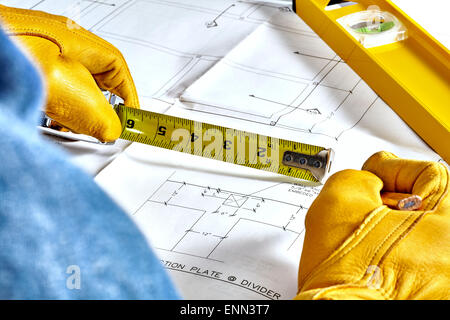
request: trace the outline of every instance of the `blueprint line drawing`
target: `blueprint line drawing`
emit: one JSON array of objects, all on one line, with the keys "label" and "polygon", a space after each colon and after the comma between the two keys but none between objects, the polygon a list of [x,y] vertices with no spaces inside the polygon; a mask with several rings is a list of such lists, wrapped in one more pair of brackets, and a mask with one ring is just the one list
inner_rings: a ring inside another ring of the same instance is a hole
[{"label": "blueprint line drawing", "polygon": [[[347,65],[314,34],[289,8],[254,2],[236,1],[140,0],[107,0],[103,1],[69,0],[64,1],[48,0],[37,1],[25,0],[20,2],[22,6],[68,16],[88,29],[109,41],[121,50],[129,64],[143,105],[150,105],[152,100],[160,100],[170,108],[178,98],[194,112],[223,115],[257,123],[315,135],[320,135],[337,141],[343,134],[358,124],[377,97]],[[225,87],[223,95],[217,95],[210,87],[221,88],[224,83],[232,83],[235,78],[241,79],[237,88]],[[271,55],[276,58],[259,63],[258,55],[266,55],[268,40],[273,42]],[[161,29],[172,29],[176,18],[182,32],[174,32],[167,36],[154,26],[159,24]],[[282,95],[273,95],[274,89],[268,96],[269,88],[280,88]],[[200,88],[196,82],[209,82],[210,88]],[[218,26],[207,28],[207,22],[215,21]],[[211,74],[221,74],[220,79],[211,79]],[[144,15],[146,19],[134,19],[138,15]],[[259,91],[255,83],[264,83]],[[347,118],[352,113],[352,119]]]},{"label": "blueprint line drawing", "polygon": [[[280,232],[286,232],[294,234],[293,243],[304,231],[303,225],[296,220],[301,221],[308,208],[298,204],[294,204],[255,195],[261,192],[280,185],[279,183],[250,194],[243,194],[209,186],[196,185],[185,181],[176,181],[169,178],[147,199],[132,215],[138,220],[149,212],[161,212],[166,216],[171,214],[173,207],[183,211],[183,221],[187,223],[183,228],[169,235],[164,232],[164,237],[170,237],[171,241],[169,246],[166,238],[160,243],[158,239],[154,240],[155,248],[222,262],[224,258],[214,254],[220,245],[232,235],[234,229],[239,227],[242,222],[261,224],[275,228]],[[190,248],[188,244],[193,237],[197,242],[198,236],[211,244],[205,247]],[[268,217],[268,213],[281,206],[285,208],[283,215],[275,220]],[[204,226],[204,220],[208,222],[207,226],[214,225],[221,225],[214,230]],[[189,203],[177,199],[180,197],[185,197],[189,195]],[[164,229],[164,226],[153,226],[154,229]],[[293,246],[291,242],[284,250],[288,250]]]},{"label": "blueprint line drawing", "polygon": [[[263,183],[247,178],[222,175],[212,171],[201,172],[189,154],[183,154],[180,162],[195,165],[189,170],[175,166],[159,166],[159,160],[164,161],[172,153],[153,155],[151,162],[146,161],[151,150],[142,145],[133,144],[120,156],[96,177],[100,185],[113,187],[109,179],[116,176],[113,193],[122,194],[119,202],[147,238],[166,268],[170,271],[186,295],[197,294],[202,286],[218,286],[218,296],[233,289],[239,297],[248,298],[282,299],[292,297],[296,284],[287,278],[280,280],[276,275],[285,272],[295,275],[305,230],[304,219],[310,204],[320,191],[321,187],[290,183],[269,179]],[[191,276],[201,276],[202,280],[191,282]],[[116,173],[127,170],[127,174],[118,178]],[[140,179],[127,180],[138,175]],[[217,276],[211,276],[213,270]]]},{"label": "blueprint line drawing", "polygon": [[[363,162],[376,151],[386,150],[406,158],[436,160],[440,158],[367,86],[363,80],[296,15],[289,8],[259,1],[201,0],[0,0],[2,4],[34,9],[67,16],[117,47],[125,57],[135,82],[143,109],[299,142],[334,148],[335,154],[331,173],[344,169],[360,169]],[[185,298],[198,299],[291,299],[298,290],[296,280],[305,232],[305,219],[308,209],[321,190],[321,186],[243,167],[131,142],[117,154],[106,153],[108,157],[93,174],[98,185],[120,205],[140,229]],[[71,142],[90,156],[76,150],[75,154],[90,163],[93,156],[107,150],[108,146],[89,147]]]},{"label": "blueprint line drawing", "polygon": [[[197,78],[221,59],[226,52],[236,44],[235,35],[231,38],[228,34],[231,28],[237,33],[241,33],[243,38],[262,22],[252,19],[252,15],[261,10],[267,11],[267,7],[253,4],[237,3],[230,1],[217,2],[167,1],[157,1],[142,0],[131,1],[117,9],[106,18],[96,23],[90,30],[109,40],[119,48],[133,47],[131,55],[139,51],[148,56],[149,64],[147,70],[134,72],[139,94],[144,97],[153,97],[171,103],[177,97]],[[142,32],[137,32],[134,16],[138,13],[146,15],[153,23],[148,25],[143,22],[137,28]],[[169,36],[159,31],[167,25],[175,23],[180,26],[177,32],[173,32]],[[148,79],[151,74],[160,74],[171,75],[167,79],[155,78]],[[183,21],[171,21],[177,17],[181,16],[181,11],[184,17]],[[217,26],[208,28],[208,21],[215,21]],[[270,8],[269,16],[275,12],[275,8]],[[193,27],[192,20],[197,20],[198,24]],[[191,24],[189,28],[184,27],[184,22]],[[158,30],[154,30],[154,24],[160,25]],[[125,56],[129,50],[123,49]],[[134,69],[143,69],[141,65]],[[116,28],[119,23],[123,28]],[[139,73],[146,74],[140,78]],[[138,59],[128,59],[133,61]]]},{"label": "blueprint line drawing", "polygon": [[[337,141],[343,133],[357,125],[377,99],[376,95],[329,47],[298,19],[289,23],[292,12],[281,12],[259,27],[181,95],[181,103],[194,110],[211,114],[231,115],[237,118],[296,131],[323,135]],[[267,46],[267,41],[273,45]],[[278,59],[271,59],[272,55]],[[238,78],[239,82],[232,80]]]},{"label": "blueprint line drawing", "polygon": [[[183,0],[104,0],[100,1],[84,0],[24,0],[20,1],[2,0],[2,4],[43,11],[66,16],[115,45],[124,55],[129,64],[142,104],[151,106],[151,99],[157,99],[171,105],[186,88],[216,63],[230,50],[258,26],[280,10],[278,7],[259,3],[249,3],[229,0],[215,1],[199,0],[195,1]],[[216,21],[217,26],[208,29],[207,22]],[[135,19],[138,15],[146,19]],[[169,33],[164,30],[176,29]]]}]

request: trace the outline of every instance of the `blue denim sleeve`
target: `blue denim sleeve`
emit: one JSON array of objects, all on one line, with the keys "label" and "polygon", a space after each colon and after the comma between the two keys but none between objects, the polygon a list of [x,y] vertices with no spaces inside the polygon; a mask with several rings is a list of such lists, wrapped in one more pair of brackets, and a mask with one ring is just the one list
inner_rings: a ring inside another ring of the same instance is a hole
[{"label": "blue denim sleeve", "polygon": [[0,29],[0,299],[178,299],[178,294],[161,264],[136,226],[129,218],[95,183],[92,178],[71,164],[62,151],[42,140],[35,128],[43,99],[42,94],[42,84],[39,74],[28,60]]}]

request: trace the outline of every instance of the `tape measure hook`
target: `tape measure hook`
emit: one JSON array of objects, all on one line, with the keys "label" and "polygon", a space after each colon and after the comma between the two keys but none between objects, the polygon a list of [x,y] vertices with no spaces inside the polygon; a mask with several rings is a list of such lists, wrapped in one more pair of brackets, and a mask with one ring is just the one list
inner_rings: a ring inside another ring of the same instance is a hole
[{"label": "tape measure hook", "polygon": [[304,169],[309,171],[318,181],[322,181],[325,175],[329,173],[334,156],[334,153],[332,149],[325,149],[314,155],[309,155],[292,151],[284,151],[282,163],[288,167],[292,167]]}]

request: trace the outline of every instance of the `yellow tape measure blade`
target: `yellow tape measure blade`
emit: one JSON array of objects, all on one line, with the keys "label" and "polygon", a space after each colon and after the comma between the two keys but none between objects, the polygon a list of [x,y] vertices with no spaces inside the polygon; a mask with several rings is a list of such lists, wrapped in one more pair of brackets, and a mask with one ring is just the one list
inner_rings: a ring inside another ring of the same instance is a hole
[{"label": "yellow tape measure blade", "polygon": [[329,171],[333,156],[332,150],[317,146],[267,136],[225,127],[138,109],[127,107],[123,105],[116,105],[115,109],[122,124],[122,130],[121,139],[142,143],[158,147],[187,153],[203,157],[285,175],[296,178],[312,181],[321,181]]}]

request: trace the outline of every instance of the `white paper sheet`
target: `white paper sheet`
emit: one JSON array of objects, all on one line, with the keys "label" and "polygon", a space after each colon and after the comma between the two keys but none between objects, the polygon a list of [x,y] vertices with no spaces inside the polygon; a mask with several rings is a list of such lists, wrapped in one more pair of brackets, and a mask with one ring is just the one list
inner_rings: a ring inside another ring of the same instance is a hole
[{"label": "white paper sheet", "polygon": [[[97,181],[126,209],[149,240],[185,297],[193,299],[289,299],[295,296],[298,267],[304,233],[304,218],[309,206],[320,190],[320,186],[313,186],[276,175],[159,149],[138,144],[134,144],[97,176]],[[261,25],[183,92],[180,98],[167,113],[192,119],[333,148],[337,152],[332,171],[348,168],[359,169],[366,158],[378,150],[389,150],[403,157],[436,160],[440,159],[365,83],[292,12],[283,11]]]},{"label": "white paper sheet", "polygon": [[[79,24],[115,45],[123,54],[128,64],[135,82],[142,107],[151,109],[158,112],[163,112],[169,108],[184,90],[232,49],[236,45],[262,23],[280,10],[276,5],[256,2],[225,0],[103,0],[99,1],[85,0],[0,0],[0,4],[28,9],[40,10],[69,17]],[[89,173],[95,175],[129,145],[120,143],[115,146],[96,146],[82,142],[54,140],[69,152],[74,163],[81,167]]]},{"label": "white paper sheet", "polygon": [[174,279],[184,297],[194,299],[290,299],[295,293],[297,268],[302,245],[304,229],[304,216],[310,203],[321,188],[290,184],[294,180],[245,168],[236,168],[233,164],[220,163],[170,151],[164,151],[144,145],[133,144],[97,176],[97,182],[105,188],[131,216],[143,232]]},{"label": "white paper sheet", "polygon": [[[382,100],[293,13],[282,7],[257,1],[205,0],[105,0],[99,1],[61,0],[4,0],[0,3],[47,11],[68,16],[114,44],[122,51],[130,66],[144,108],[220,125],[333,148],[337,154],[331,171],[347,168],[359,169],[366,158],[376,151],[389,150],[403,157],[436,160],[440,159]],[[186,299],[291,299],[296,292],[298,266],[304,234],[304,218],[308,208],[322,187],[277,175],[138,144],[133,144],[112,161],[127,144],[114,150],[78,142],[63,144],[72,154],[75,161],[94,174],[104,168],[95,179],[128,213],[145,235]]]}]

